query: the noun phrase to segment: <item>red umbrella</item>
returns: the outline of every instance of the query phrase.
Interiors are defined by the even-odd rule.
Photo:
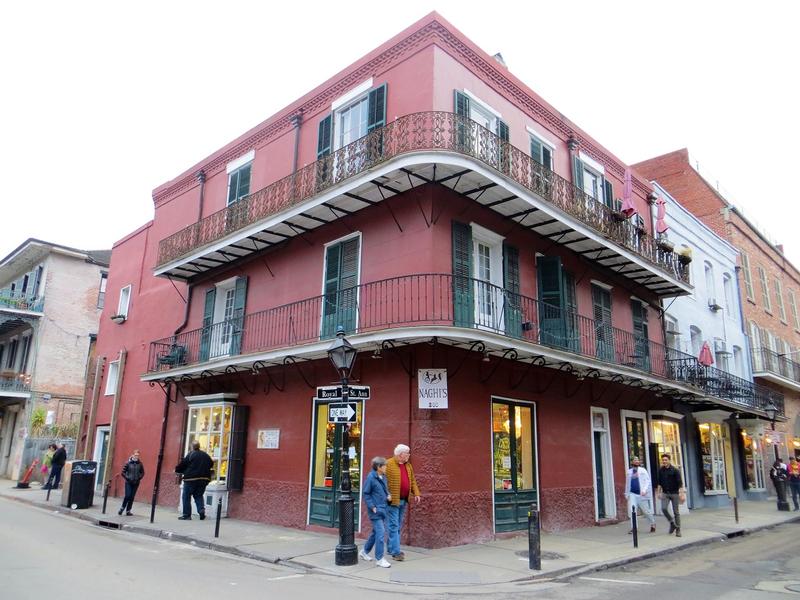
[[[705,341],[700,351],[698,358],[699,363],[703,366],[708,367],[714,365],[714,359],[709,345],[707,341]]]
[[[666,203],[663,198],[659,197],[656,202],[657,209],[656,220],[656,232],[660,234],[665,233],[669,228],[665,221],[666,209]]]
[[[630,168],[626,168],[624,177],[623,200],[620,211],[627,219],[634,215],[637,211],[632,201],[632,180]]]

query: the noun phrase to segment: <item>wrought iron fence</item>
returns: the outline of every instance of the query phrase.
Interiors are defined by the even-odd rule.
[[[503,174],[605,237],[635,253],[656,267],[683,281],[688,282],[688,268],[677,259],[677,255],[660,247],[653,236],[635,226],[630,220],[622,219],[609,207],[589,195],[492,132],[469,119],[449,112],[421,112],[401,117],[284,178],[177,232],[162,240],[159,245],[158,265],[162,266],[173,260],[333,187],[390,159],[410,152],[446,150],[473,157],[485,165]]]
[[[0,308],[6,308],[20,310],[27,310],[37,312],[42,312],[44,303],[44,297],[23,296],[14,294],[15,293],[6,291],[0,292]]]
[[[24,374],[6,375],[0,376],[0,393],[5,392],[30,392],[30,375],[22,373]]]
[[[793,361],[787,356],[778,353],[770,349],[764,347],[752,349],[752,354],[753,368],[754,372],[769,372],[791,380],[800,384],[800,364]]]
[[[687,384],[703,390],[710,396],[721,398],[750,409],[762,409],[772,402],[783,411],[783,395],[721,370],[701,365],[695,357],[572,311],[509,291],[480,280],[444,274],[418,274],[390,278],[268,309],[152,342],[150,347],[149,372],[157,372],[188,365],[200,364],[215,358],[269,351],[333,338],[339,324],[350,334],[413,326],[451,326],[477,329],[617,365],[622,365],[666,379]]]

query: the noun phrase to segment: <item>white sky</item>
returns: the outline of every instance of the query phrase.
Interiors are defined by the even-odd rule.
[[[786,255],[800,267],[798,168],[798,83],[800,2],[767,0],[759,3],[672,0],[668,2],[555,0],[476,3],[461,1],[242,2],[143,0],[134,3],[43,0],[38,2],[5,2],[0,9],[0,258],[29,237],[86,249],[106,248],[153,217],[151,191],[274,113],[434,9],[488,53],[501,52],[513,73],[628,164],[686,146],[724,192],[786,249]]]

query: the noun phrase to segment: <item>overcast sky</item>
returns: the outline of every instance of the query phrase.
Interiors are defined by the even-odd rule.
[[[631,163],[687,146],[703,172],[780,244],[794,264],[800,266],[798,167],[798,82],[800,2],[635,1],[467,2],[405,0],[394,2],[214,2],[196,1],[83,2],[3,2],[0,13],[2,91],[0,111],[0,207],[0,258],[30,236],[83,249],[106,248],[153,217],[151,191],[274,113],[434,9],[490,54],[501,52],[512,72],[624,161]]]

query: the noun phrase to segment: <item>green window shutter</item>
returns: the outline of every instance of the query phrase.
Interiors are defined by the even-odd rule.
[[[505,331],[508,336],[519,338],[522,334],[522,318],[520,288],[519,249],[504,242],[503,247],[503,258],[505,299],[504,304],[504,321]]]
[[[238,198],[237,196],[239,176],[239,171],[237,170],[230,174],[229,177],[227,205],[234,203]]]
[[[613,201],[613,187],[610,181],[604,178],[604,201],[605,205],[612,209],[614,208]]]
[[[542,145],[542,164],[546,169],[552,170],[552,153],[550,149],[546,146]]]
[[[200,350],[199,354],[201,362],[208,360],[209,356],[210,345],[212,334],[213,318],[216,294],[216,288],[213,287],[206,292],[204,307],[203,327],[201,333],[200,346]]]
[[[230,449],[229,462],[226,480],[228,490],[239,491],[243,489],[245,453],[246,453],[246,443],[249,407],[244,405],[238,405],[234,407],[230,443]]]
[[[530,153],[533,160],[540,164],[545,164],[543,163],[542,152],[543,146],[537,139],[532,137],[530,145]]]
[[[329,114],[320,121],[318,131],[317,166],[316,181],[318,190],[325,188],[330,184],[333,174],[332,163],[332,159],[320,160],[331,154],[332,144],[332,119],[333,115]]]
[[[245,312],[245,306],[248,280],[246,276],[236,278],[235,287],[233,317],[231,327],[232,327],[230,353],[232,355],[239,354],[241,350],[241,343],[244,330]]]
[[[387,86],[384,84],[369,92],[368,101],[368,114],[367,133],[386,124],[386,92]]]
[[[250,189],[251,169],[252,165],[248,164],[239,170],[239,183],[238,198],[240,199],[250,194]]]
[[[577,316],[577,310],[576,287],[574,276],[568,272],[562,269],[563,279],[564,302],[565,316],[565,328],[567,347],[576,352],[580,352],[580,347],[579,326]]]
[[[633,361],[637,368],[645,370],[650,370],[650,363],[649,356],[650,352],[649,345],[649,334],[646,310],[642,303],[636,300],[631,300],[631,308],[633,320],[634,347]]]
[[[456,149],[470,154],[473,150],[470,120],[470,100],[466,95],[454,89],[454,109],[457,116],[455,125]]]
[[[611,324],[611,296],[609,291],[596,285],[592,285],[593,313],[595,324],[596,346],[596,356],[600,359],[609,362],[614,362],[614,347],[613,330]]]
[[[355,330],[357,306],[356,307],[358,276],[358,259],[360,239],[356,237],[328,248],[326,258],[323,309],[322,337],[334,337],[338,327],[342,326],[347,333]]]
[[[501,141],[499,149],[499,170],[505,173],[508,173],[510,169],[510,150],[508,145],[509,139],[509,129],[507,124],[498,118],[497,125],[497,134]]]
[[[584,182],[583,179],[583,163],[577,155],[573,155],[572,159],[573,167],[573,185],[577,188],[583,191]]]
[[[475,311],[473,297],[472,264],[472,244],[471,229],[469,225],[453,221],[452,226],[453,289],[454,313],[454,326],[473,328]]]
[[[561,259],[557,256],[538,256],[537,261],[537,276],[539,292],[539,316],[540,340],[542,344],[560,347],[565,345],[566,332],[565,327],[563,281]]]
[[[498,118],[497,125],[497,133],[500,139],[505,142],[509,142],[509,128],[507,124],[503,121]]]

